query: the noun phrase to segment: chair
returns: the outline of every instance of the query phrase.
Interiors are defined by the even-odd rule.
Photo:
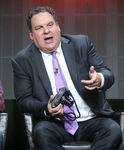
[[[4,112],[0,113],[0,131],[3,135],[3,145],[2,150],[5,150],[6,138],[8,126],[8,113],[2,113]]]
[[[33,142],[32,137],[32,132],[33,122],[31,114],[25,113],[24,112],[24,117],[26,129],[26,132],[28,140],[28,150],[36,150],[36,149]],[[89,149],[91,144],[88,142],[72,142],[70,143],[66,143],[62,146],[66,149],[64,150],[87,150]],[[115,119],[120,124],[123,136],[123,140],[121,145],[119,149],[120,150],[124,150],[124,112],[116,112]]]
[[[6,137],[8,125],[8,113],[5,113],[5,109],[6,109],[5,105],[4,96],[4,92],[2,87],[2,83],[0,79],[0,131],[3,135],[3,137],[2,150],[4,150],[5,149]]]

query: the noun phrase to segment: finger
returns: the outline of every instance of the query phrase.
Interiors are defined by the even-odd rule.
[[[56,113],[57,112],[61,109],[62,109],[62,104],[60,104],[56,107],[51,109],[52,113]]]
[[[94,87],[98,87],[98,82],[94,82],[94,83],[86,85],[84,86]]]
[[[60,109],[56,112],[52,113],[52,116],[61,116],[63,113],[64,112],[63,109]]]
[[[90,79],[96,79],[96,76],[97,74],[93,66],[91,66],[89,71],[89,75]]]
[[[92,82],[81,82],[85,84],[85,86],[92,87],[98,87],[99,83],[96,81]]]
[[[58,105],[57,107],[52,109],[52,116],[61,115],[64,113],[64,109],[61,103],[58,108]]]
[[[93,90],[97,88],[97,86],[92,87],[86,86],[84,87],[88,90]]]
[[[47,108],[50,114],[52,114],[52,110],[51,103],[54,98],[54,97],[55,96],[51,95],[47,105]]]
[[[94,82],[93,78],[92,80],[81,80],[81,83],[83,83],[87,85],[93,84]]]
[[[94,73],[95,69],[94,70],[94,66],[91,66],[89,72],[89,73],[93,74],[91,73]]]
[[[101,83],[101,77],[100,79],[98,75],[97,74],[96,78],[95,78],[91,80],[85,80],[81,82],[85,84],[85,86],[94,87],[99,87],[99,86]]]
[[[50,102],[55,98],[53,97],[55,96],[51,95],[49,100],[48,103],[52,103]]]

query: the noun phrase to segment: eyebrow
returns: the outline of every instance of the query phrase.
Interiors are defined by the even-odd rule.
[[[34,27],[35,29],[43,27],[43,25],[38,25]],[[53,23],[55,22],[51,21],[47,23],[47,25],[51,24],[55,24]]]

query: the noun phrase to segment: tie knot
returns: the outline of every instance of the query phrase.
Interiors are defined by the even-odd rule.
[[[51,53],[53,55],[51,56],[56,56],[56,51],[55,51]]]

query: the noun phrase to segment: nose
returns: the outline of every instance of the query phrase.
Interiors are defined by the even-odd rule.
[[[48,32],[50,31],[48,27],[44,27],[44,34],[50,33]]]

